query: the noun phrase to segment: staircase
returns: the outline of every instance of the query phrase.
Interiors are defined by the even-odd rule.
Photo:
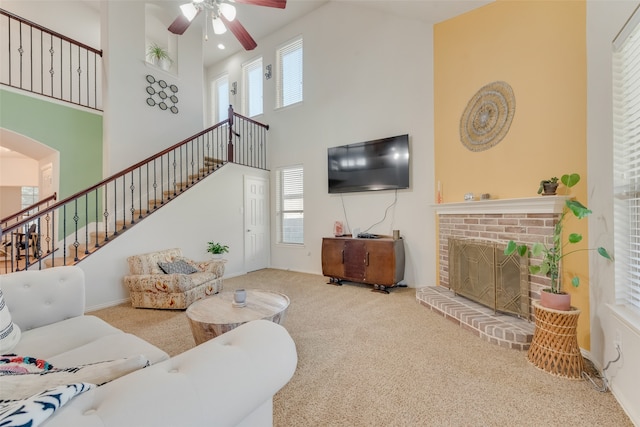
[[[73,265],[83,260],[132,227],[170,202],[229,162],[266,170],[266,141],[268,126],[235,113],[230,105],[229,118],[158,153],[84,190],[53,204],[36,209],[26,208],[23,213],[10,216],[12,220],[0,224],[5,256],[0,259],[0,274],[27,269],[41,269],[54,266]],[[29,234],[28,244],[22,247],[18,257],[18,248],[21,237],[35,223],[35,233]]]
[[[103,246],[117,235],[121,234],[155,211],[160,207],[172,200],[178,195],[171,190],[165,190],[161,199],[149,199],[147,209],[141,210],[138,209],[134,210],[133,217],[137,217],[139,220],[135,222],[121,219],[116,221],[113,235],[111,236],[105,231],[93,231],[89,233],[89,240],[85,243],[77,243],[74,241],[67,246],[69,256],[64,259],[44,258],[44,263],[45,267],[50,267],[62,265],[72,265],[77,263]],[[220,159],[205,156],[204,165],[196,174],[192,174],[188,176],[189,182],[184,182],[178,183],[178,186],[183,189],[190,187],[196,182],[223,166],[226,162]]]

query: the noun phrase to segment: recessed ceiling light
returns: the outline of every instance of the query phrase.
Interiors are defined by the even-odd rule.
[[[221,50],[224,50],[225,48],[224,44],[220,43],[216,46]]]

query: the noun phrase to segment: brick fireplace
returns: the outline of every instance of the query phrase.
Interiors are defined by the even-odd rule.
[[[449,253],[448,240],[452,238],[494,242],[499,247],[504,246],[510,240],[528,244],[545,241],[553,234],[553,229],[566,200],[566,196],[541,196],[533,198],[494,200],[487,200],[440,204],[435,206],[439,230],[439,251],[438,274],[440,286],[419,288],[416,295],[419,302],[434,311],[456,322],[490,342],[512,348],[524,350],[528,349],[534,325],[528,320],[498,313],[455,294],[449,290]],[[542,289],[549,286],[549,279],[544,276],[529,275],[529,306],[531,301],[539,298]]]

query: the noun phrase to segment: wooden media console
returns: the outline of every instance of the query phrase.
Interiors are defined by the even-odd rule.
[[[375,290],[388,293],[387,288],[395,287],[404,277],[405,259],[403,238],[395,240],[388,236],[380,236],[376,238],[353,238],[349,236],[322,239],[322,267],[323,275],[330,278],[330,283],[341,285],[343,280],[373,285]]]

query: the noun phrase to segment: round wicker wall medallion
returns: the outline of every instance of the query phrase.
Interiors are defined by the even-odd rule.
[[[461,118],[460,127],[461,141],[466,148],[474,152],[487,150],[500,142],[508,132],[515,112],[515,100],[512,88],[505,82],[497,81],[488,84],[481,88],[470,100]]]

